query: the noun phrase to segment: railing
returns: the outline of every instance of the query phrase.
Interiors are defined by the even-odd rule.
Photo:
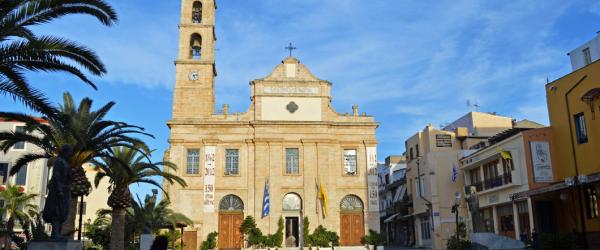
[[[495,176],[485,180],[484,181],[483,183],[484,189],[489,189],[493,188],[512,183],[512,176],[510,173],[506,173],[506,174]]]

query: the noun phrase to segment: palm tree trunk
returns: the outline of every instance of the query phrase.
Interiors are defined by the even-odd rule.
[[[110,246],[110,250],[124,250],[124,239],[125,217],[125,209],[119,208],[113,208],[112,215],[111,239]]]
[[[7,234],[5,240],[5,250],[11,250],[12,237],[14,228],[14,218],[11,216],[7,222],[7,226],[6,224],[7,230]]]
[[[62,234],[66,236],[66,237],[70,239],[74,239],[75,225],[75,221],[77,213],[77,209],[78,201],[77,197],[72,197],[70,203],[69,212],[68,216],[66,220],[63,224],[62,230]]]

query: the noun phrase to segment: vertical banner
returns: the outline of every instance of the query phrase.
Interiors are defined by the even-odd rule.
[[[366,147],[367,161],[367,172],[368,194],[368,211],[375,212],[379,211],[378,189],[377,160],[377,152],[376,147]]]
[[[214,212],[215,188],[215,184],[216,150],[216,146],[205,146],[205,151],[204,149],[205,154],[204,181],[204,212]]]
[[[551,159],[549,143],[545,141],[530,141],[530,147],[534,179],[534,182],[544,183],[545,182],[553,182],[554,180]]]

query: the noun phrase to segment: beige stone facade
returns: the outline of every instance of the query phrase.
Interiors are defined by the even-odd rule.
[[[265,233],[275,233],[279,216],[286,217],[286,235],[292,226],[301,231],[302,217],[308,217],[311,231],[320,224],[341,234],[341,200],[354,202],[354,208],[362,207],[360,214],[365,218],[360,224],[362,231],[379,230],[378,203],[377,199],[376,144],[375,131],[378,125],[371,116],[360,115],[356,106],[351,114],[339,114],[332,108],[331,83],[313,76],[308,69],[295,58],[287,57],[266,77],[251,81],[251,103],[247,111],[242,113],[230,113],[225,105],[221,113],[214,113],[214,80],[216,70],[214,64],[214,14],[216,7],[214,0],[201,0],[202,9],[201,20],[197,18],[199,1],[183,0],[180,36],[179,57],[176,62],[177,74],[174,95],[173,117],[168,123],[170,130],[170,147],[164,158],[179,166],[177,174],[185,179],[188,184],[185,188],[164,183],[176,211],[184,213],[194,221],[194,225],[186,229],[185,240],[188,247],[195,249],[210,231],[220,231],[219,247],[224,247],[227,227],[225,222],[219,223],[221,215],[234,211],[255,217],[259,228]],[[268,216],[262,217],[265,182],[270,180],[270,212]],[[197,52],[190,48],[194,34],[199,34],[202,38],[201,57],[194,59],[188,56]],[[321,182],[328,197],[327,209],[329,214],[324,215],[317,187]],[[288,193],[300,198],[299,208],[289,204],[284,208],[283,199]],[[301,245],[303,236],[299,235],[297,242]],[[293,218],[297,218],[299,225],[293,224]],[[349,236],[342,235],[342,244]]]
[[[442,129],[438,129],[430,124],[406,140],[407,170],[406,176],[408,185],[408,191],[412,197],[413,203],[412,216],[415,227],[415,245],[421,247],[429,247],[433,249],[444,249],[449,238],[455,235],[456,222],[455,215],[452,211],[452,207],[455,203],[456,192],[461,193],[461,204],[459,210],[459,220],[469,225],[469,217],[467,213],[467,205],[464,200],[464,174],[460,169],[460,159],[474,152],[479,148],[483,148],[488,138],[502,131],[513,127],[512,118],[481,112],[470,112]],[[452,181],[453,168],[457,171],[456,179]]]

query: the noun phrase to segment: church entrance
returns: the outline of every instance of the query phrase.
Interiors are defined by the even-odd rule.
[[[341,200],[340,207],[340,245],[345,246],[359,246],[363,245],[361,241],[363,240],[365,227],[364,222],[363,202],[356,196],[352,195],[348,195]]]
[[[227,195],[220,201],[219,210],[218,247],[220,249],[241,249],[243,246],[243,236],[241,232],[240,227],[243,221],[243,209],[244,209],[242,200],[238,197],[234,195]]]
[[[299,218],[297,217],[285,217],[286,230],[285,231],[285,246],[288,247],[298,247],[299,245],[299,238],[300,240],[299,233]]]
[[[284,243],[285,247],[299,247],[304,243],[302,242],[303,236],[301,233],[302,205],[302,201],[299,195],[295,193],[289,193],[284,196],[283,203],[283,214],[285,221],[284,239]]]

